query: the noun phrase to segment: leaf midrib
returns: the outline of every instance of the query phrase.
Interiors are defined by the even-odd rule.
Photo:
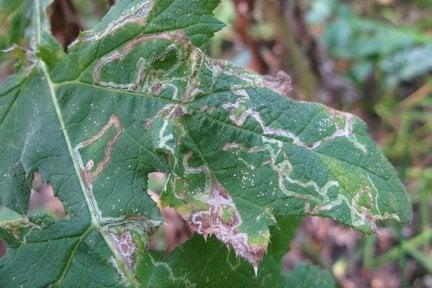
[[[94,227],[101,235],[109,248],[115,260],[118,264],[117,266],[121,269],[126,278],[133,287],[139,287],[139,283],[133,274],[128,268],[123,258],[119,255],[110,238],[104,231],[97,219],[97,213],[94,209],[91,200],[87,194],[86,186],[83,181],[78,163],[76,163],[70,138],[66,128],[62,112],[60,108],[55,89],[55,85],[52,81],[46,64],[39,59],[38,66],[44,77],[49,90],[49,91],[57,118],[59,122],[68,151],[69,156],[73,164],[76,176],[79,180],[81,191],[86,201],[87,207],[90,213],[91,219],[91,223],[90,227]],[[41,31],[40,14],[40,0],[35,0],[35,9],[34,17],[36,17],[36,45],[40,45],[41,38],[40,37]]]
[[[140,287],[134,275],[128,268],[123,258],[119,255],[110,238],[110,236],[105,233],[103,228],[98,221],[97,213],[93,205],[92,201],[88,196],[85,184],[82,179],[79,166],[75,159],[70,139],[65,124],[56,94],[55,87],[49,76],[48,68],[44,62],[40,61],[39,66],[48,86],[53,105],[56,113],[57,119],[59,122],[68,151],[69,156],[73,164],[75,173],[80,185],[81,191],[86,201],[87,207],[89,211],[91,219],[91,226],[95,228],[102,236],[106,244],[110,249],[115,260],[127,279],[133,287]]]

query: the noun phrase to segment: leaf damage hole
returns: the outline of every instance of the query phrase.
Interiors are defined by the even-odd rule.
[[[174,248],[180,245],[190,238],[194,232],[194,230],[190,224],[186,221],[181,216],[173,207],[162,207],[160,203],[160,194],[163,190],[167,181],[167,177],[165,173],[159,172],[152,172],[148,174],[148,193],[152,199],[158,206],[164,219],[164,224],[160,226],[158,230],[156,231],[149,244],[151,250],[172,252]]]
[[[62,45],[65,50],[67,50],[67,46],[77,39],[81,31],[86,31],[92,29],[107,13],[111,6],[115,5],[115,0],[102,1],[84,0],[79,1],[75,0],[55,0],[47,10],[50,21],[51,31],[53,35]]]
[[[211,194],[207,200],[208,208],[206,211],[197,211],[193,213],[188,220],[195,230],[205,238],[209,235],[214,235],[227,246],[233,248],[234,252],[250,263],[253,267],[256,275],[259,264],[266,253],[267,249],[267,245],[253,245],[248,238],[248,234],[240,231],[242,220],[240,214],[235,205],[233,200],[229,194],[219,182],[213,181],[211,189]]]
[[[55,196],[54,191],[52,185],[44,181],[41,174],[37,170],[33,177],[32,186],[30,194],[29,208],[29,212],[42,210],[54,216],[59,219],[63,219],[66,215],[64,206],[58,197]]]

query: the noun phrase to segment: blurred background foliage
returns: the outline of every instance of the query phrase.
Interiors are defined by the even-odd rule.
[[[282,70],[292,77],[291,97],[307,101],[316,101],[357,115],[366,121],[372,135],[398,170],[413,203],[414,215],[412,223],[405,225],[384,222],[378,234],[366,235],[335,225],[331,220],[315,218],[306,219],[283,262],[288,270],[302,259],[322,266],[332,272],[341,287],[432,287],[432,169],[432,0],[223,0],[215,12],[217,17],[227,23],[227,27],[215,35],[207,50],[212,57],[228,60],[262,74],[276,75]],[[94,26],[116,0],[55,0],[50,10],[50,21],[53,34],[66,50],[80,32]],[[24,49],[30,45],[7,31],[26,28],[30,20],[22,11],[28,0],[0,0],[0,81],[14,71],[14,61],[25,58]],[[153,190],[162,190],[164,180],[160,175],[151,181]],[[13,44],[16,48],[7,50]]]

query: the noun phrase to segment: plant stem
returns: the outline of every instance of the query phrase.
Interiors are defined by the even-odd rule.
[[[308,59],[304,56],[296,42],[293,30],[289,22],[284,19],[281,13],[281,9],[275,0],[266,0],[266,6],[269,19],[272,19],[273,24],[279,39],[284,45],[290,62],[292,63],[296,78],[299,84],[300,88],[303,92],[306,100],[313,101],[315,97],[318,85],[318,81],[315,76],[312,70]]]
[[[392,249],[388,252],[383,255],[378,257],[370,262],[367,266],[370,268],[376,268],[396,259],[403,253],[408,253],[412,254],[413,252],[418,246],[429,243],[429,245],[432,240],[432,229],[427,229],[415,237],[412,238],[404,242],[400,245]],[[430,262],[428,265],[432,265]]]

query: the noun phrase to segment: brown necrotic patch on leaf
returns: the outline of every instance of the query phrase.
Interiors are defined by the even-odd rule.
[[[112,238],[116,248],[119,253],[123,258],[129,267],[132,267],[133,262],[134,258],[134,254],[137,248],[133,240],[132,234],[128,231],[124,231],[124,232],[116,234],[114,233],[111,234],[111,238]]]
[[[108,120],[107,122],[101,129],[86,140],[75,145],[74,150],[75,161],[78,163],[84,186],[85,184],[86,199],[92,214],[97,219],[96,222],[103,223],[109,219],[102,217],[102,213],[97,204],[93,191],[93,181],[101,175],[106,167],[110,162],[115,145],[123,132],[123,128],[119,118],[117,115],[113,114]],[[80,150],[90,146],[99,141],[103,141],[101,138],[110,136],[108,141],[104,145],[104,151],[101,159],[96,164],[93,159],[89,159],[84,166],[84,164]],[[114,127],[114,131],[112,135],[108,131]]]
[[[78,41],[74,42],[71,46],[76,46],[83,41],[86,42],[96,41],[102,38],[113,34],[122,27],[126,25],[135,23],[140,25],[144,25],[146,21],[147,17],[149,13],[153,7],[154,1],[143,1],[139,4],[129,5],[129,9],[122,14],[115,20],[109,23],[105,28],[100,31],[88,31],[83,33],[81,37],[78,38]]]
[[[2,239],[0,239],[0,257],[4,257],[2,256],[6,255],[7,251],[7,246],[6,241],[5,241]]]
[[[263,76],[263,81],[264,86],[280,94],[288,96],[292,89],[292,81],[290,76],[284,72],[283,71],[279,71],[276,75],[276,76],[267,75]]]
[[[35,172],[32,184],[32,188],[30,194],[29,208],[29,212],[33,211],[42,210],[54,215],[58,218],[66,218],[65,210],[63,205],[59,198],[54,195],[54,191],[52,185],[44,182],[42,176],[39,172]]]
[[[192,58],[196,58],[202,53],[191,53],[197,50],[190,41],[184,32],[180,30],[175,31],[146,35],[134,39],[129,42],[123,47],[108,54],[98,60],[94,66],[93,75],[93,80],[94,84],[106,87],[114,88],[123,90],[140,92],[151,67],[154,61],[164,59],[171,51],[177,54],[177,60],[182,59],[190,55],[195,56]],[[134,81],[130,83],[117,83],[113,82],[108,79],[103,80],[101,75],[104,67],[110,63],[119,63],[125,60],[137,46],[144,43],[153,40],[163,40],[171,42],[174,44],[179,44],[179,46],[168,45],[165,49],[160,51],[158,58],[152,59],[147,59],[142,57],[137,61],[136,68],[136,75]],[[154,95],[158,96],[164,86],[160,83],[152,83],[148,90]],[[174,70],[174,68],[180,65],[181,61],[176,61],[176,64],[169,70]],[[192,73],[197,73],[197,68],[191,67]],[[194,59],[193,65],[200,63],[200,60]],[[193,75],[189,79],[195,79]]]
[[[239,231],[239,227],[242,222],[240,215],[231,197],[222,186],[222,185],[217,182],[213,182],[210,195],[207,201],[208,207],[208,211],[199,211],[192,213],[188,220],[198,233],[206,237],[211,234],[215,235],[218,239],[234,250],[236,254],[243,258],[253,265],[256,270],[259,263],[262,259],[266,252],[267,247],[263,246],[254,246],[249,243],[247,234]]]
[[[87,186],[88,187],[97,177],[101,175],[106,166],[111,159],[114,147],[123,130],[120,120],[117,115],[112,115],[109,119],[107,123],[102,127],[100,131],[95,134],[88,139],[76,145],[74,149],[75,154],[76,158],[79,162],[80,168],[83,174],[84,181]],[[105,147],[103,158],[96,165],[92,159],[88,160],[84,166],[79,150],[87,147],[91,145],[103,137],[111,127],[115,128],[114,134],[108,142]]]

